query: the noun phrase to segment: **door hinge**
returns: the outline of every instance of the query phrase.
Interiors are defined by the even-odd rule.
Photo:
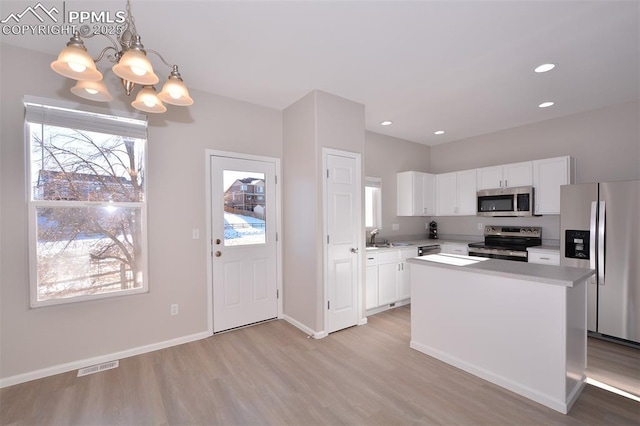
[[[278,182],[277,175],[274,176],[275,183],[277,186]]]
[[[280,241],[278,239],[279,237],[277,232],[276,231],[275,238],[276,242]]]
[[[328,180],[329,176],[329,169],[327,169],[326,172],[326,177]]]
[[[331,236],[327,235],[327,244],[331,243],[330,242],[330,237]]]
[[[277,292],[276,297],[278,300],[279,298],[279,289],[277,289],[276,294]]]
[[[330,301],[328,301],[327,304],[327,309],[330,310]]]

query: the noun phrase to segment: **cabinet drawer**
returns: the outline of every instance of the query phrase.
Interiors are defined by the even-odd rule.
[[[377,259],[378,254],[376,253],[366,253],[366,266],[376,265],[378,261],[378,257]]]
[[[441,252],[449,254],[468,255],[468,245],[464,244],[446,243],[442,244],[441,245]]]
[[[528,262],[531,263],[545,264],[554,265],[560,265],[560,253],[539,252],[531,251],[528,254]]]
[[[380,263],[397,262],[399,258],[399,251],[397,250],[390,250],[386,251],[378,252],[377,255],[378,263]]]

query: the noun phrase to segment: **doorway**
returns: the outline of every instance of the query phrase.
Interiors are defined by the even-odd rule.
[[[215,151],[208,151],[209,184],[208,193],[210,249],[211,326],[212,332],[216,333],[279,317],[281,313],[280,290],[281,286],[280,249],[278,239],[278,231],[280,227],[279,208],[280,193],[277,181],[279,159]]]

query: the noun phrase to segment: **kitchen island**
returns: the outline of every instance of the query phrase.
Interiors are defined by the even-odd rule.
[[[434,254],[410,259],[412,305],[411,310],[411,348],[424,353],[563,413],[567,413],[583,389],[586,379],[586,282],[594,270],[443,254]]]

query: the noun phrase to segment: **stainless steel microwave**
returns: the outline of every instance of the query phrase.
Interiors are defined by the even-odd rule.
[[[481,190],[477,192],[477,216],[517,217],[534,215],[534,188],[530,186],[521,187],[501,188]]]

